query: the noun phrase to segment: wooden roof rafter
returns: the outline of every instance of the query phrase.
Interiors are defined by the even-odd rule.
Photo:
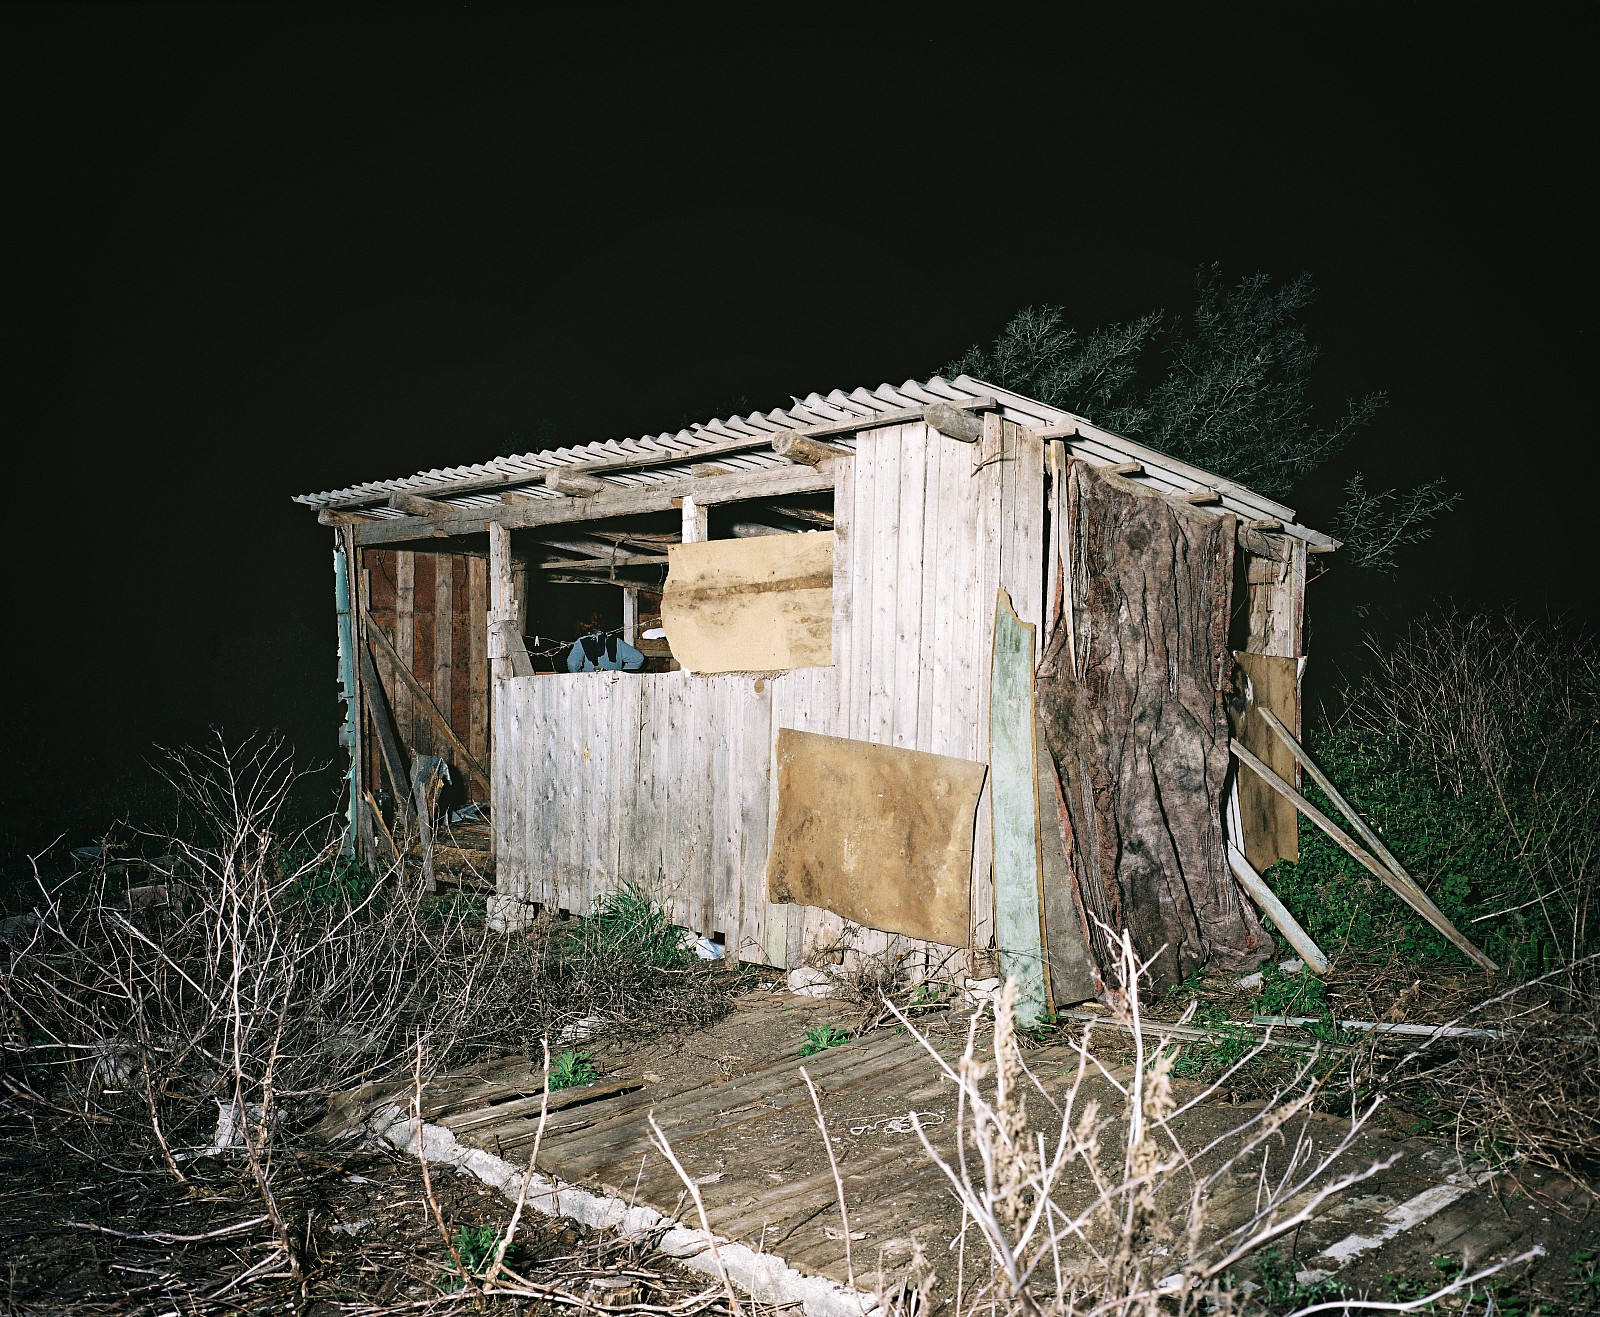
[[[793,463],[803,464],[845,454],[848,450],[816,442],[831,436],[853,435],[862,430],[924,419],[932,403],[796,427],[782,427],[766,421],[758,433],[710,440],[669,450],[658,447],[670,437],[657,440],[657,446],[628,455],[576,461],[567,460],[522,472],[508,472],[439,482],[433,490],[423,487],[394,495],[376,492],[330,502],[323,508],[331,514],[386,506],[407,513],[415,506],[423,516],[428,513],[415,501],[436,493],[445,507],[456,507],[443,498],[488,493],[540,502],[552,497],[589,497],[606,491],[615,481],[605,479],[675,466],[715,464],[718,458],[745,456],[768,451]],[[966,411],[990,410],[998,406],[995,398],[988,395],[951,401],[947,406]]]

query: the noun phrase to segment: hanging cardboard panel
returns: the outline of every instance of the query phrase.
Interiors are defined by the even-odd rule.
[[[767,870],[769,900],[820,907],[864,926],[959,947],[967,945],[974,819],[987,767],[981,763],[784,728],[777,736],[778,812]]]
[[[1228,710],[1234,736],[1284,780],[1295,782],[1296,764],[1292,754],[1279,737],[1253,711],[1258,707],[1268,708],[1291,729],[1298,728],[1298,659],[1236,651],[1235,695]],[[1298,817],[1295,807],[1252,772],[1239,772],[1237,779],[1244,855],[1259,874],[1281,859],[1298,860]]]
[[[762,536],[674,545],[669,548],[669,574],[662,601],[662,621],[673,656],[684,668],[697,673],[776,671],[832,665],[834,533],[830,531]]]

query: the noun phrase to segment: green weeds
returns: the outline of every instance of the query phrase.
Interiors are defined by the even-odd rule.
[[[367,901],[384,876],[378,871],[367,867],[351,856],[334,856],[315,863],[309,863],[290,886],[286,895],[292,905],[314,910],[354,908]],[[299,866],[294,852],[287,848],[279,857],[280,866],[290,871]]]
[[[683,944],[683,930],[674,926],[664,910],[641,885],[626,882],[603,897],[591,914],[579,920],[568,941],[568,954],[628,963],[635,967],[662,970],[686,969],[696,958]]]
[[[473,1226],[460,1226],[450,1242],[456,1256],[460,1262],[461,1269],[471,1276],[481,1276],[493,1257],[500,1238],[498,1229],[489,1223]],[[450,1277],[445,1287],[448,1291],[455,1292],[464,1288],[467,1282],[452,1262],[442,1268]]]
[[[1197,1080],[1211,1080],[1241,1062],[1260,1041],[1260,1033],[1229,1022],[1226,1011],[1217,1004],[1200,1005],[1192,1022],[1195,1026],[1214,1030],[1216,1035],[1213,1039],[1188,1043],[1180,1048],[1170,1072],[1174,1077]]]
[[[1566,1287],[1571,1294],[1574,1308],[1580,1310],[1600,1309],[1600,1250],[1588,1248],[1576,1251],[1571,1257]]]
[[[567,1048],[551,1061],[548,1079],[549,1091],[554,1092],[593,1083],[599,1076],[592,1064],[592,1054]]]
[[[1256,1259],[1256,1275],[1260,1290],[1260,1296],[1270,1314],[1287,1314],[1315,1304],[1336,1302],[1349,1294],[1346,1287],[1330,1278],[1307,1284],[1297,1280],[1297,1269],[1293,1258],[1283,1259],[1277,1247],[1268,1247]]]
[[[850,1040],[850,1035],[843,1029],[830,1025],[809,1026],[805,1031],[805,1040],[797,1053],[802,1059],[844,1044]]]

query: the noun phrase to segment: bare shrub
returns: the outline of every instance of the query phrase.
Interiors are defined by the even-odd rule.
[[[192,821],[190,835],[166,842],[178,861],[169,901],[133,909],[106,863],[74,882],[40,887],[35,928],[0,967],[0,998],[5,1007],[3,1062],[26,1092],[71,1104],[99,1131],[126,1130],[130,1120],[151,1134],[171,1172],[181,1176],[187,1150],[250,1146],[265,1156],[275,1128],[295,1128],[315,1114],[328,1094],[364,1080],[399,1078],[419,1047],[433,1070],[510,1052],[538,1053],[540,1040],[596,1013],[668,1026],[711,1018],[724,1008],[728,990],[694,965],[638,972],[616,950],[553,936],[548,924],[518,937],[492,933],[471,899],[424,901],[399,871],[366,875],[338,857],[332,826],[322,839],[279,835],[292,772],[284,746],[266,738],[232,748],[221,740],[171,757],[167,769]]]
[[[1467,896],[1483,907],[1471,910],[1468,930],[1491,935],[1505,924],[1526,940],[1545,941],[1555,950],[1538,969],[1558,960],[1574,962],[1600,947],[1594,907],[1600,884],[1600,646],[1553,621],[1531,621],[1511,612],[1466,614],[1447,612],[1423,618],[1388,648],[1369,643],[1376,670],[1347,693],[1342,725],[1393,747],[1454,800],[1483,813],[1473,823],[1505,840],[1493,854],[1474,856],[1480,866],[1492,864],[1506,874],[1498,892],[1484,873]]]
[[[1170,1079],[1173,1051],[1143,1018],[1138,994],[1139,965],[1124,933],[1120,969],[1136,1060],[1127,1079],[1104,1069],[1090,1048],[1090,1029],[1072,1045],[1078,1062],[1063,1096],[1054,1097],[1028,1069],[1014,1020],[1015,986],[1008,981],[995,999],[991,1041],[980,1047],[979,1013],[974,1016],[962,1057],[951,1065],[903,1015],[901,1020],[959,1089],[954,1149],[940,1149],[917,1121],[923,1151],[938,1167],[963,1207],[960,1276],[952,1310],[962,1317],[986,1311],[1019,1314],[1155,1314],[1237,1310],[1239,1297],[1230,1291],[1232,1270],[1309,1220],[1329,1199],[1392,1164],[1393,1157],[1349,1171],[1352,1148],[1380,1100],[1359,1101],[1341,1137],[1319,1147],[1304,1120],[1321,1084],[1312,1054],[1293,1081],[1231,1130],[1197,1147],[1187,1147],[1179,1129],[1183,1117],[1217,1096],[1217,1087],[1180,1099]],[[1210,1227],[1208,1201],[1240,1179],[1254,1184],[1253,1203],[1238,1224]],[[885,1294],[891,1308],[913,1309],[928,1296],[928,1279],[913,1276]],[[1431,1298],[1466,1290],[1501,1268],[1492,1267],[1443,1285]],[[1044,1127],[1028,1118],[1029,1104],[1050,1108]],[[1107,1083],[1115,1095],[1107,1106],[1093,1094]],[[1344,1309],[1337,1299],[1318,1311]],[[1350,1312],[1369,1306],[1350,1299]]]

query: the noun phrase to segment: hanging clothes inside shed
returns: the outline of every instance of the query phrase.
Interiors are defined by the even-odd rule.
[[[567,652],[567,670],[574,673],[599,670],[628,671],[642,671],[645,659],[641,651],[614,634],[608,635],[598,632],[580,637]]]

